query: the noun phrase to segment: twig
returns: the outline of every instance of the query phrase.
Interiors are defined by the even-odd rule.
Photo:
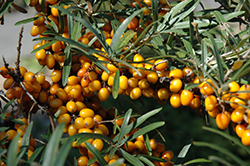
[[[92,0],[86,0],[87,5],[88,9],[88,14],[91,16],[93,12]]]
[[[20,61],[21,49],[22,43],[21,42],[23,35],[23,31],[24,27],[22,25],[21,30],[19,34],[19,38],[17,50],[17,61],[15,62],[16,66],[16,73],[18,78],[22,77],[21,76],[20,69],[19,70]]]
[[[37,103],[33,103],[28,113],[28,117],[27,120],[28,126],[30,124],[31,118],[31,112],[36,104]]]
[[[52,116],[50,113],[48,113],[51,124],[53,132],[55,130],[56,126]]]

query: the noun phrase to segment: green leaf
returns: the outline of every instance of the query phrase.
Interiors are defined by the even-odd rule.
[[[7,157],[8,158],[7,162],[7,166],[13,166],[18,165],[16,164],[20,161],[17,161],[18,147],[18,141],[20,137],[20,133],[17,133],[13,139],[10,143],[10,144],[8,148]]]
[[[5,112],[9,107],[15,100],[16,99],[13,99],[9,101],[4,107],[2,111],[2,113],[6,113]]]
[[[133,165],[138,166],[144,166],[144,164],[137,158],[128,153],[122,149],[121,148],[119,149],[122,155],[127,161]]]
[[[121,127],[120,133],[118,139],[117,145],[119,145],[122,139],[126,134],[124,133],[126,132],[125,129],[127,126],[129,122],[131,116],[132,110],[133,109],[129,109],[126,113]]]
[[[223,15],[226,22],[227,21],[228,21],[234,18],[244,14],[246,12],[244,11],[238,11],[236,12],[235,10],[234,12],[226,14]]]
[[[85,140],[85,141],[89,139],[97,139],[106,140],[104,141],[111,143],[109,144],[114,144],[114,141],[110,138],[106,136],[101,134],[91,133],[80,133],[76,134],[72,136],[71,137],[75,139],[84,138]]]
[[[94,154],[94,155],[97,159],[99,161],[100,165],[104,165],[103,166],[108,164],[105,160],[101,154],[94,146],[87,142],[85,142],[86,148]]]
[[[197,83],[187,83],[184,88],[186,90],[190,90],[195,88],[199,86],[201,84]]]
[[[215,15],[217,21],[221,23],[226,23],[226,21],[222,14],[218,11],[217,10],[212,13]]]
[[[136,36],[136,32],[132,31],[134,30],[129,30],[122,36],[121,40],[119,40],[117,45],[114,51],[115,52],[117,52],[118,50],[118,52],[122,50],[124,46],[128,45],[128,42],[132,39],[135,34]]]
[[[120,74],[119,70],[117,70],[114,77],[114,80],[112,88],[112,94],[114,99],[118,99],[117,98],[119,94],[118,95],[119,90],[120,78]]]
[[[148,134],[144,135],[146,136],[145,140],[145,144],[147,149],[148,155],[150,155],[151,157],[152,153],[152,149],[150,144],[150,140]]]
[[[19,21],[14,24],[16,26],[28,23],[32,22],[40,17],[33,17],[31,18],[30,18],[22,20]]]
[[[52,45],[53,44],[57,42],[57,40],[54,40],[49,42],[45,44],[44,44],[37,48],[32,51],[31,53],[35,53],[40,50]]]
[[[73,31],[71,35],[71,38],[74,40],[78,40],[81,36],[81,34],[82,26],[80,22],[75,22],[74,24]],[[79,12],[77,16],[80,17],[80,13]]]
[[[203,129],[210,132],[217,134],[233,142],[234,142],[234,144],[239,146],[243,149],[249,154],[250,154],[250,149],[242,144],[240,140],[239,139],[232,136],[222,131],[212,128],[204,126],[202,126],[202,130]]]
[[[236,49],[240,49],[239,48],[244,46],[244,44],[246,44],[250,37],[250,36],[249,36],[245,37],[245,38],[240,40],[240,42],[235,49],[238,50]]]
[[[106,52],[110,52],[108,50],[108,46],[106,42],[101,36],[98,32],[98,31],[93,28],[87,21],[80,17],[75,16],[74,14],[60,6],[53,6],[56,8],[66,14],[70,16],[76,20],[80,22],[88,29],[96,36]]]
[[[42,146],[35,149],[35,150],[29,159],[28,158],[28,163],[32,163],[34,160],[35,162],[35,160],[43,149],[44,149],[45,146]]]
[[[193,141],[193,145],[196,146],[198,146],[210,148],[219,152],[227,156],[233,160],[237,163],[238,163],[238,165],[245,166],[249,165],[246,163],[237,156],[229,151],[229,150],[224,148],[220,146],[217,145],[219,144],[214,144],[206,142],[201,142]]]
[[[157,0],[153,0],[151,1],[152,5],[152,9],[153,17],[153,22],[156,22],[158,19],[158,4]],[[155,25],[154,23],[153,30],[154,31],[156,31],[158,24],[157,22]]]
[[[202,39],[201,44],[201,49],[202,53],[201,58],[202,67],[204,71],[207,71],[207,65],[206,61],[207,63],[208,54],[207,47],[206,43],[204,39]],[[203,75],[205,74],[204,72]]]
[[[1,5],[0,12],[0,17],[3,15],[13,2],[15,0],[7,0]]]
[[[57,33],[59,32],[58,26],[56,25],[55,22],[52,21],[53,21],[46,17],[44,17],[48,23],[49,23],[48,26],[51,26],[55,32]],[[51,24],[49,25],[49,24]]]
[[[141,12],[142,12],[142,9],[140,9],[136,11],[131,15],[125,19],[114,34],[110,47],[111,47],[111,52],[113,52],[114,51],[116,47],[119,42],[120,39],[121,41],[121,36],[122,36],[124,32],[127,28],[132,19]]]
[[[57,156],[55,163],[56,166],[64,166],[67,156],[68,157],[70,149],[71,149],[72,145],[72,144],[74,141],[74,139],[70,137],[69,138],[66,142],[66,143],[61,146],[60,149],[60,150]]]
[[[166,55],[166,52],[164,48],[165,48],[162,40],[159,35],[156,36],[149,42],[153,43],[156,47],[157,45],[157,49],[160,51],[161,55]]]
[[[30,0],[24,0],[27,6],[30,5]]]
[[[210,160],[202,158],[197,158],[199,159],[194,159],[187,162],[183,164],[183,166],[191,164],[202,163],[213,162]]]
[[[139,76],[142,76],[140,72],[134,67],[127,62],[123,60],[117,58],[113,58],[115,59],[113,60],[123,64],[124,65],[128,67],[133,69],[136,73],[138,73]]]
[[[221,59],[219,51],[216,43],[213,36],[209,33],[207,32],[205,32],[208,37],[210,38],[212,45],[213,53],[216,59],[217,65],[218,65],[219,77],[221,83],[224,83],[224,74],[222,64],[222,59]]]
[[[164,122],[154,122],[156,123],[152,123],[144,127],[137,131],[132,135],[128,138],[128,142],[129,141],[136,139],[138,136],[143,135],[155,129],[164,125],[166,123]]]
[[[146,164],[146,165],[151,166],[155,166],[150,160],[143,156],[138,156],[138,158]]]
[[[65,126],[65,125],[66,124],[62,123],[58,125],[50,138],[50,139],[47,145],[44,157],[43,166],[54,166],[55,164],[57,153],[59,145],[60,140],[63,134],[63,130]]]
[[[23,138],[21,144],[21,150],[17,158],[17,162],[16,165],[18,165],[18,163],[21,159],[25,153],[26,152],[28,152],[28,149],[30,141],[30,137],[33,125],[33,122],[31,122],[27,128],[23,136]]]
[[[177,166],[181,166],[183,161],[189,150],[192,144],[192,142],[191,142],[187,144],[186,144],[179,153],[175,162],[175,165]]]
[[[125,129],[124,135],[125,134],[129,133],[133,129],[139,126],[140,125],[150,117],[153,116],[161,110],[163,108],[157,108],[159,109],[155,109],[143,115],[138,118],[133,122],[128,125]],[[119,132],[113,140],[115,142],[117,141],[120,134]]]
[[[0,127],[0,132],[4,131],[10,128],[8,127]]]
[[[72,59],[72,55],[70,50],[70,46],[68,45],[67,45],[64,51],[65,51],[65,56],[63,69],[62,78],[62,83],[64,87],[67,83],[68,78],[71,68]]]

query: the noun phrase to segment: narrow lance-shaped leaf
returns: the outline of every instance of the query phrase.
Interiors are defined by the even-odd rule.
[[[54,7],[66,14],[70,16],[76,20],[80,22],[85,26],[96,36],[106,52],[108,52],[108,45],[104,39],[100,37],[102,36],[98,33],[98,31],[93,28],[87,21],[82,18],[75,16],[74,14],[60,6],[56,6]]]
[[[20,137],[20,133],[17,133],[13,139],[10,143],[10,144],[8,148],[7,157],[8,158],[7,162],[7,166],[13,166],[18,164],[15,164],[19,161],[17,161],[18,147],[18,141]]]
[[[128,153],[122,149],[120,147],[120,151],[123,157],[131,164],[137,166],[144,166],[144,165],[139,159],[132,155]]]
[[[133,122],[128,125],[125,129],[124,135],[125,134],[129,133],[132,129],[138,127],[140,125],[150,117],[153,116],[161,110],[163,108],[157,108],[159,109],[155,109],[145,114],[138,118]],[[117,134],[115,138],[112,140],[115,142],[117,141],[120,134],[121,133]]]
[[[2,16],[10,6],[13,2],[15,0],[6,0],[2,5],[0,9],[0,16]]]
[[[29,159],[28,158],[28,163],[30,163],[34,161],[35,161],[35,160],[44,148],[46,146],[42,146],[40,147],[35,149],[33,153]]]
[[[103,166],[108,164],[105,160],[101,154],[94,146],[87,142],[85,142],[86,148],[91,152],[92,152],[99,162],[101,166],[102,164]]]
[[[114,82],[112,88],[112,94],[114,99],[116,99],[117,98],[119,94],[118,95],[119,90],[120,78],[120,74],[119,70],[117,70],[114,77]]]
[[[156,22],[158,19],[158,4],[157,0],[153,0],[151,1],[152,5],[152,9],[153,17],[153,22]],[[157,27],[158,24],[156,24],[158,23],[154,24],[153,29],[153,31],[156,31]]]
[[[155,166],[150,160],[143,156],[138,156],[138,160],[139,159],[149,166]]]
[[[186,144],[179,153],[175,162],[175,165],[177,166],[181,166],[183,161],[183,160],[187,154],[192,144],[192,142],[191,142],[187,144]]]
[[[217,65],[218,65],[219,77],[221,83],[224,83],[224,74],[222,64],[222,60],[220,56],[218,48],[213,36],[209,33],[207,31],[206,34],[210,39],[212,44],[213,49],[213,53],[216,59]]]
[[[199,159],[194,159],[184,163],[183,166],[190,165],[190,164],[203,163],[211,162],[213,161],[203,158],[197,158]]]
[[[118,145],[119,145],[122,139],[126,134],[125,133],[125,129],[127,126],[129,122],[130,116],[131,118],[132,109],[129,109],[126,113],[121,127],[120,134],[118,138],[117,146]]]
[[[143,135],[155,129],[164,125],[166,123],[164,122],[154,122],[156,123],[152,123],[142,128],[136,132],[131,136],[129,137],[128,141],[130,141],[136,139],[138,136]]]
[[[207,50],[207,46],[205,41],[206,40],[202,39],[201,44],[201,50],[202,48],[201,52],[202,50],[201,60],[203,71],[207,71],[207,63],[206,63],[208,56]],[[204,72],[203,75],[205,74]]]
[[[68,44],[65,49],[65,57],[63,69],[62,78],[62,83],[64,87],[67,83],[68,78],[71,68],[71,63],[72,63],[71,61],[72,57],[70,49],[70,47]]]
[[[115,50],[116,47],[120,39],[124,32],[127,28],[132,19],[143,10],[141,9],[139,9],[127,18],[124,20],[115,33],[110,46],[111,48],[112,53],[114,49]]]
[[[63,128],[66,126],[64,125],[66,124],[62,123],[58,125],[52,135],[47,145],[44,157],[43,166],[54,166],[55,164],[57,153],[57,152],[59,145],[60,140],[63,134]]]
[[[33,17],[31,18],[30,18],[22,20],[19,21],[14,24],[16,26],[28,23],[32,22],[40,17]]]
[[[215,11],[213,12],[215,16],[217,21],[220,23],[226,23],[226,21],[222,14],[218,11]]]
[[[44,49],[49,46],[50,46],[58,41],[56,40],[52,40],[54,41],[51,41],[47,43],[46,43],[39,47],[33,50],[31,53],[34,53],[42,49]]]

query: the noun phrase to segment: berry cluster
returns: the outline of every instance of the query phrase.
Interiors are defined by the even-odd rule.
[[[215,85],[216,80],[206,79],[194,72],[193,68],[189,66],[185,66],[181,69],[177,68],[170,70],[169,63],[173,59],[153,58],[145,58],[142,54],[136,53],[125,55],[121,54],[118,61],[113,60],[107,53],[98,40],[94,40],[95,36],[92,32],[87,29],[81,29],[81,35],[76,41],[97,51],[91,55],[94,59],[102,64],[107,70],[102,69],[86,56],[82,55],[77,52],[72,52],[72,59],[66,59],[65,50],[68,43],[61,41],[51,41],[47,39],[54,36],[49,33],[50,29],[55,26],[62,32],[60,37],[71,39],[68,31],[69,27],[66,14],[59,18],[61,13],[55,6],[61,6],[65,9],[69,8],[70,4],[64,5],[56,0],[45,0],[45,10],[42,11],[41,4],[38,0],[34,0],[30,3],[39,13],[35,17],[30,33],[33,36],[39,36],[41,39],[40,43],[35,44],[33,48],[38,50],[35,54],[36,58],[41,66],[45,66],[51,70],[51,81],[46,80],[44,73],[33,73],[26,70],[23,66],[19,68],[19,75],[14,77],[10,72],[16,73],[15,70],[9,67],[0,67],[0,74],[6,79],[3,86],[6,91],[6,96],[9,100],[16,99],[18,103],[22,102],[23,112],[29,113],[31,107],[34,114],[39,108],[36,104],[45,109],[47,114],[57,117],[57,124],[65,123],[66,125],[64,132],[71,136],[80,133],[97,133],[114,138],[113,129],[113,125],[121,126],[123,122],[123,118],[115,117],[113,108],[106,111],[101,105],[101,102],[106,101],[116,90],[119,95],[126,95],[135,100],[143,96],[157,100],[161,104],[165,104],[168,100],[173,108],[179,108],[188,105],[191,109],[202,111],[203,100],[206,111],[211,117],[216,118],[216,123],[220,129],[225,130],[228,126],[231,121],[238,136],[242,139],[242,143],[248,147],[250,144],[250,129],[247,128],[250,115],[246,105],[250,97],[249,93],[250,85],[239,85],[236,81],[229,84],[229,91],[221,92],[219,88]],[[134,17],[129,24],[126,30],[142,33],[145,28],[153,22],[150,16],[152,4],[150,0],[136,0],[127,7],[138,8],[148,7],[143,10],[143,15],[148,16],[145,19]],[[172,151],[165,150],[165,146],[154,139],[150,139],[150,146],[152,150],[152,156],[159,157],[169,162],[165,162],[151,161],[156,165],[171,165],[171,160],[173,156]],[[130,141],[123,145],[123,149],[132,154],[148,154],[143,135],[136,137],[135,141]],[[79,145],[75,141],[72,146],[78,149],[82,156],[77,160],[78,166],[87,165],[89,159],[94,156],[86,147],[84,142]],[[107,45],[111,45],[112,39],[115,35],[110,21],[106,20],[101,28]],[[93,145],[98,151],[102,151],[104,146],[103,140],[99,139],[90,139],[85,141]],[[69,60],[71,65],[70,72],[65,85],[62,82],[64,64]],[[166,0],[159,0],[159,16],[163,15],[170,10]],[[105,160],[110,164],[114,163],[120,156],[116,153],[112,158],[105,156]],[[126,19],[126,15],[117,17],[117,16],[110,14],[110,18],[117,19],[121,24]],[[17,131],[11,129],[6,132],[8,136],[7,140],[11,140]],[[186,87],[190,83],[199,85],[191,89]],[[131,44],[137,40],[137,34],[130,40]],[[125,46],[121,48],[125,53],[129,46]],[[20,126],[16,130],[21,130],[28,126]],[[131,135],[139,129],[135,129],[126,136]],[[63,19],[64,25],[60,25],[60,19]],[[120,86],[116,89],[114,88],[115,84]],[[133,65],[129,68],[126,63]],[[116,78],[119,72],[119,79]],[[130,123],[135,119],[131,118]],[[97,162],[91,165],[98,165]],[[112,122],[110,127],[108,122]],[[221,97],[217,96],[222,93]]]

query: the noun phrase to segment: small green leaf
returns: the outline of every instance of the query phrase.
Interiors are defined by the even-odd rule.
[[[108,164],[105,160],[101,154],[94,146],[87,142],[85,142],[86,148],[94,154],[94,155],[97,159],[99,161],[100,165],[104,165],[103,166]]]
[[[189,142],[191,143],[186,144],[179,153],[175,162],[175,165],[177,166],[181,166],[185,157],[187,154],[192,144],[192,142]]]
[[[122,158],[118,158],[120,159],[116,159],[118,160],[114,163],[108,166],[119,166],[123,164],[124,163],[124,159]]]
[[[50,139],[47,145],[44,157],[43,166],[54,166],[55,164],[57,153],[59,145],[60,140],[63,134],[63,130],[65,126],[65,125],[66,124],[62,123],[58,125],[50,138]]]
[[[133,31],[133,30],[129,30],[122,36],[121,40],[119,40],[117,45],[114,51],[117,52],[118,50],[118,52],[122,50],[124,46],[128,45],[128,42],[132,39],[135,34],[136,36],[136,32]]]
[[[30,0],[24,0],[27,6],[31,5],[30,4]]]
[[[137,166],[144,166],[144,164],[137,158],[128,153],[122,149],[121,148],[119,149],[123,157],[131,164]]]
[[[35,160],[43,149],[44,149],[45,146],[41,146],[41,147],[36,148],[31,156],[28,161],[28,163],[32,163],[34,160],[35,162]]]
[[[226,23],[226,21],[222,14],[218,11],[217,10],[213,12],[215,16],[217,21],[220,23]]]
[[[193,145],[196,146],[198,146],[210,148],[219,152],[229,157],[237,163],[238,163],[238,165],[245,166],[249,165],[248,164],[237,156],[231,152],[227,149],[223,148],[222,146],[218,146],[218,144],[214,144],[206,142],[201,142],[193,141]]]
[[[166,123],[164,122],[154,122],[156,123],[152,123],[142,128],[134,133],[134,134],[129,137],[128,141],[130,141],[136,139],[138,136],[143,135],[155,129],[164,125]]]
[[[80,38],[81,34],[82,26],[80,22],[75,22],[74,25],[73,30],[71,36],[72,39],[74,40],[78,40]],[[81,17],[80,14],[79,12],[77,16],[80,17]]]
[[[7,166],[13,166],[17,165],[18,161],[17,162],[18,146],[18,141],[20,137],[20,133],[17,133],[13,139],[10,143],[10,144],[8,148],[7,157],[8,158],[7,162]]]
[[[57,156],[55,163],[56,166],[64,166],[67,156],[68,157],[70,149],[71,149],[72,145],[73,141],[74,143],[74,138],[73,140],[70,136],[69,138],[66,142],[66,143],[61,146],[60,149],[60,150]]]
[[[53,44],[57,42],[57,40],[52,40],[54,41],[51,41],[42,45],[39,47],[33,50],[31,53],[35,53],[40,50],[52,45]]]
[[[189,90],[197,87],[201,84],[198,83],[190,83],[186,84],[184,88],[185,90]]]
[[[133,109],[129,109],[126,113],[121,127],[120,133],[118,139],[117,145],[119,145],[122,139],[126,134],[124,133],[126,132],[125,129],[127,126],[129,122],[131,116],[132,110]]]
[[[152,149],[150,143],[149,137],[147,133],[145,136],[146,136],[145,140],[145,144],[147,149],[148,155],[151,156],[152,154]]]
[[[153,116],[161,110],[163,108],[157,108],[159,109],[155,109],[145,114],[138,118],[133,122],[128,125],[125,129],[124,135],[125,134],[126,134],[133,130],[135,128],[139,126],[140,125],[150,117]],[[119,132],[113,140],[115,142],[117,141],[120,134]]]
[[[152,5],[152,9],[153,17],[153,22],[156,22],[158,19],[158,4],[157,0],[153,0],[151,1]],[[154,24],[153,29],[153,31],[156,31],[158,24],[156,24],[158,23]]]
[[[202,39],[201,44],[201,48],[202,52],[201,59],[202,66],[204,73],[203,71],[203,75],[205,75],[205,73],[204,72],[207,71],[207,65],[206,61],[207,63],[208,54],[207,47],[206,43],[204,39]]]
[[[183,164],[183,166],[191,164],[202,163],[213,162],[210,160],[202,158],[197,158],[199,159],[194,159],[187,162]]]
[[[139,159],[145,163],[146,165],[151,166],[155,166],[150,160],[143,156],[138,156],[138,160]]]
[[[5,112],[9,107],[15,100],[16,99],[13,99],[9,101],[4,107],[2,111],[2,113],[6,113]]]
[[[120,39],[121,41],[121,37],[126,29],[127,29],[127,27],[133,18],[141,12],[142,12],[142,9],[140,9],[136,11],[131,15],[124,20],[115,33],[112,39],[111,45],[110,45],[112,53],[114,51],[116,47],[119,42]]]
[[[246,12],[244,11],[237,11],[239,12],[234,11],[234,12],[226,14],[223,15],[225,20],[228,21],[229,21],[234,18],[244,14]]]
[[[0,12],[0,16],[2,16],[10,6],[13,2],[15,0],[8,0],[4,1],[5,2],[1,5]]]
[[[0,132],[4,131],[10,128],[8,127],[0,127]]]
[[[120,78],[120,74],[119,70],[117,70],[114,77],[114,80],[112,88],[112,94],[114,99],[118,99],[117,98],[119,94],[118,95],[119,90]]]
[[[62,83],[64,87],[67,83],[68,79],[68,78],[71,68],[72,59],[72,55],[70,50],[70,46],[68,45],[67,45],[64,51],[65,51],[65,56],[63,69],[62,78]]]
[[[213,36],[209,33],[207,32],[205,32],[208,37],[210,38],[212,45],[213,53],[216,59],[216,60],[218,67],[220,82],[223,83],[224,83],[224,74],[222,64],[222,59],[221,59],[219,51],[216,43]]]
[[[14,24],[16,26],[28,23],[32,22],[40,17],[33,17],[31,18],[30,18],[22,20],[19,21]]]

